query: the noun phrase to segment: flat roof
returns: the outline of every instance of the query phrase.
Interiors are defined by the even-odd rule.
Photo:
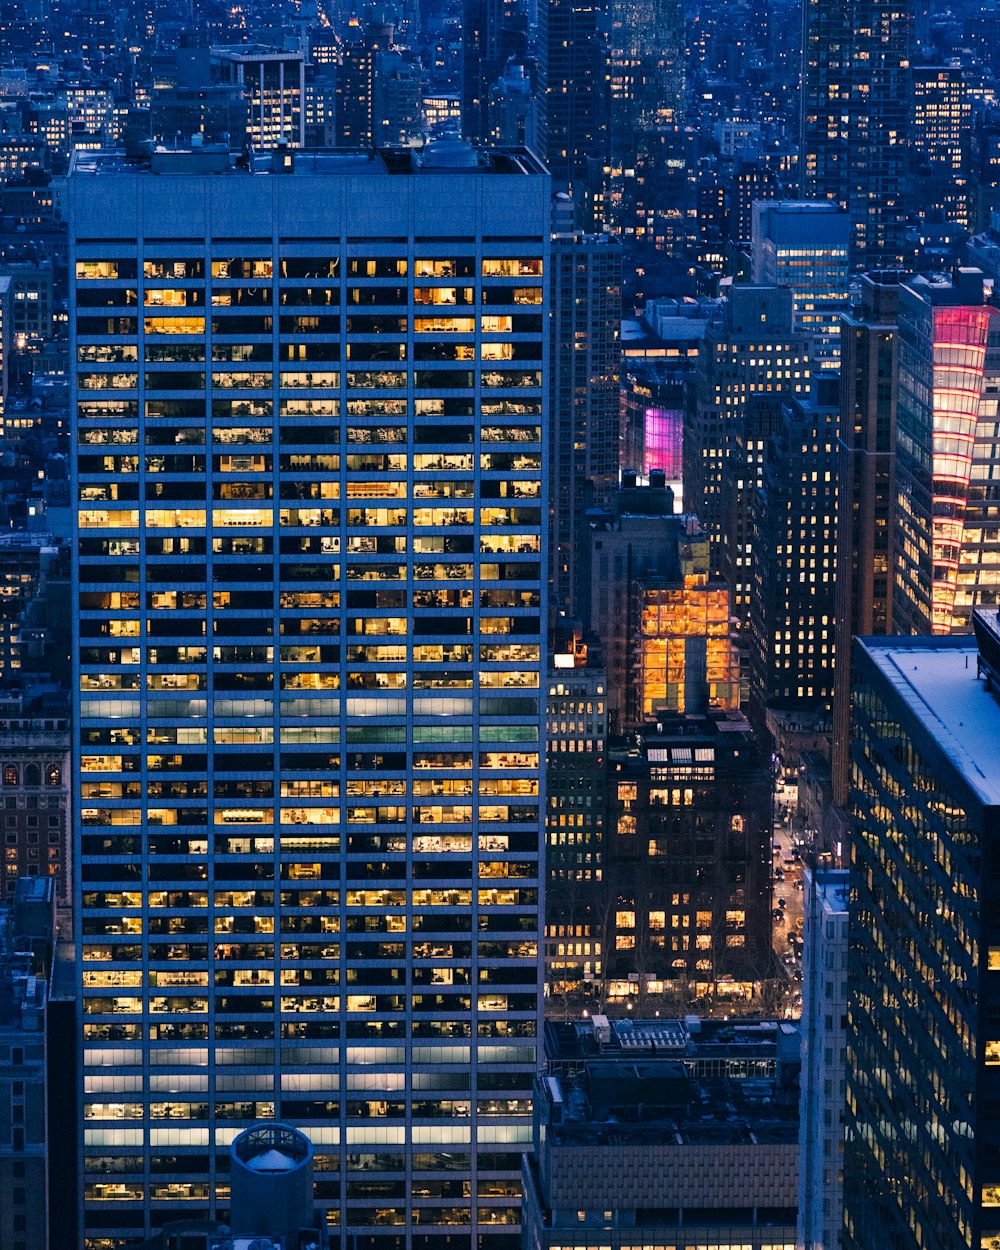
[[[76,177],[120,175],[147,177],[169,175],[207,175],[237,177],[263,173],[279,176],[366,174],[371,175],[545,175],[549,171],[529,149],[497,149],[484,152],[463,141],[445,138],[428,142],[422,149],[384,147],[375,150],[355,148],[320,149],[298,148],[255,150],[251,156],[229,150],[219,143],[181,150],[162,146],[143,156],[134,157],[116,149],[74,151],[71,157],[70,174]]]
[[[916,717],[924,725],[941,750],[985,805],[1000,806],[1000,704],[985,688],[979,676],[977,647],[973,637],[930,639],[870,638],[858,640],[868,656]]]
[[[849,911],[849,869],[817,868],[806,872],[811,872],[814,889],[819,903],[835,914]]]

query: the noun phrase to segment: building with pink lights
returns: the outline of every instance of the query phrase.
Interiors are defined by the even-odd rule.
[[[624,466],[646,476],[652,471],[660,470],[677,497],[682,477],[682,462],[685,372],[673,361],[646,360],[631,362],[621,382],[624,437]]]
[[[1000,380],[1000,311],[985,304],[982,271],[960,268],[951,279],[918,276],[905,284],[900,293],[896,477],[896,574],[892,617],[896,632],[918,634],[967,631],[973,606],[1000,603],[1000,479],[994,486],[992,473],[1000,473],[1000,446],[994,436],[997,418],[997,385]]]

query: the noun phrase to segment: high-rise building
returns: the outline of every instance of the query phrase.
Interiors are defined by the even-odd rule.
[[[58,1181],[49,1166],[50,1137],[48,1107],[49,1053],[47,1019],[49,970],[52,962],[55,904],[53,882],[37,877],[20,880],[16,894],[0,903],[0,1056],[0,1097],[3,1101],[5,1125],[0,1141],[0,1189],[5,1197],[0,1207],[0,1243],[10,1250],[48,1250],[50,1243],[50,1178],[55,1199]]]
[[[546,879],[545,954],[546,993],[551,995],[575,991],[602,972],[602,954],[596,932],[594,901],[600,897],[604,872],[605,844],[607,737],[607,685],[599,648],[575,630],[568,639],[557,637],[551,651],[547,685],[546,782]]]
[[[89,152],[70,173],[73,337],[74,483],[78,483],[74,721],[80,738],[75,824],[79,893],[82,1217],[89,1244],[129,1245],[170,1219],[225,1217],[227,1145],[254,1121],[282,1119],[313,1140],[319,1207],[343,1247],[430,1250],[451,1238],[497,1250],[518,1237],[520,1152],[531,1138],[527,1110],[540,1030],[538,853],[543,819],[541,652],[544,641],[548,178],[528,154],[459,161],[451,144],[442,167],[433,153],[289,153],[273,173],[216,167],[213,153],[154,154],[148,167]]]
[[[892,633],[892,595],[895,572],[893,479],[896,440],[897,360],[897,325],[901,274],[892,271],[863,275],[860,284],[860,303],[842,317],[841,350],[839,491],[832,754],[833,802],[843,807],[848,800],[851,693],[852,637]]]
[[[803,871],[802,1034],[802,1069],[800,1078],[798,1244],[804,1250],[836,1250],[843,1222],[843,1169],[845,1096],[849,871],[813,866]]]
[[[755,284],[790,287],[793,297],[793,320],[796,329],[811,334],[811,358],[813,370],[834,370],[840,366],[840,315],[848,305],[850,217],[831,202],[759,201],[753,205],[751,276]]]
[[[616,0],[609,6],[611,26],[608,55],[608,140],[610,159],[608,219],[614,229],[637,244],[657,250],[667,250],[695,229],[693,195],[686,178],[686,148],[682,129],[685,97],[685,36],[683,10],[677,0]],[[691,197],[691,223],[686,222],[686,199]]]
[[[273,148],[280,142],[301,147],[305,141],[305,58],[301,52],[279,52],[263,47],[239,47],[215,49],[213,53],[220,82],[238,84],[245,92],[249,110],[247,136],[256,147]]]
[[[488,102],[491,89],[511,59],[523,63],[527,53],[528,39],[528,24],[525,6],[518,0],[462,0],[462,135],[472,142],[486,142],[489,132]]]
[[[620,389],[622,283],[622,249],[619,241],[604,235],[555,235],[552,240],[549,431],[550,483],[549,512],[550,541],[549,572],[551,588],[560,606],[572,612],[580,610],[580,559],[588,559],[584,513],[588,507],[607,507],[618,484],[621,434]],[[541,294],[537,289],[516,295],[520,299]]]
[[[772,972],[770,862],[772,787],[770,755],[741,712],[712,712],[701,714],[668,714],[609,745],[609,802],[603,891],[595,910],[597,934],[604,952],[603,998],[626,998],[635,985],[651,992],[673,989],[699,996],[730,993],[747,999]]]
[[[599,33],[600,11],[594,0],[548,0],[546,7],[547,32],[546,123],[548,164],[555,185],[573,190],[578,182],[587,178],[589,160],[603,158],[605,148],[605,115],[604,102],[605,80],[604,45]]]
[[[969,174],[972,132],[972,104],[969,91],[968,71],[956,65],[945,67],[918,66],[912,70],[913,113],[911,140],[915,159],[914,200],[924,215],[938,214],[968,229],[971,223],[972,189]]]
[[[810,389],[809,337],[793,329],[793,297],[788,289],[747,285],[731,287],[721,320],[710,324],[701,348],[686,407],[683,452],[684,507],[699,518],[712,543],[712,572],[718,576],[724,566],[726,503],[723,493],[725,465],[746,416],[747,400],[752,396],[806,396]]]
[[[856,645],[856,688],[853,733],[853,844],[848,969],[846,1140],[844,1157],[845,1247],[864,1250],[874,1246],[989,1246],[1000,1234],[1000,1165],[995,1148],[995,1106],[1000,1074],[1000,1033],[997,998],[1000,945],[996,914],[997,866],[993,853],[1000,814],[1000,636],[994,611],[974,614],[977,646],[969,637],[864,639]]]
[[[985,378],[1000,374],[1000,360],[987,366],[987,350],[991,340],[1000,346],[993,323],[999,312],[984,303],[982,274],[979,270],[958,270],[952,279],[919,276],[905,283],[900,290],[894,548],[896,557],[891,624],[897,633],[945,633],[968,626],[969,613],[976,602],[996,602],[1000,586],[1000,572],[986,552],[997,547],[997,526],[987,506],[977,510],[971,493],[976,463],[995,463],[995,397],[988,406],[991,419],[980,429]],[[977,483],[977,495],[985,503],[985,490]]]
[[[781,421],[766,450],[762,485],[753,502],[751,555],[753,575],[750,599],[750,679],[749,702],[751,719],[758,728],[764,723],[766,707],[782,710],[829,709],[833,695],[834,639],[838,496],[837,478],[839,409],[836,404],[792,400],[783,405]]]
[[[376,58],[373,85],[373,142],[378,147],[415,143],[422,138],[422,80],[420,62],[404,49],[391,46],[379,50]]]
[[[800,140],[801,188],[804,199],[831,199],[849,212],[853,231],[852,261],[860,269],[898,268],[905,255],[904,234],[910,171],[910,150],[907,140],[911,118],[910,64],[916,4],[911,0],[854,0],[833,4],[823,0],[806,0],[803,4]]]

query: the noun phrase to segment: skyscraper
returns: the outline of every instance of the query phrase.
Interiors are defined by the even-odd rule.
[[[622,303],[622,248],[619,241],[604,235],[554,235],[552,242],[552,309],[549,419],[550,490],[549,507],[550,551],[549,582],[560,606],[574,613],[584,610],[579,600],[580,560],[589,560],[583,517],[587,507],[607,507],[618,484],[621,434],[620,369],[621,354],[620,335]]]
[[[853,852],[848,973],[846,1138],[844,1159],[845,1247],[860,1250],[875,1246],[989,1246],[1000,1234],[1000,1169],[995,1142],[1000,1046],[997,993],[1000,950],[996,906],[998,871],[994,848],[1000,816],[1000,680],[1000,635],[993,611],[975,614],[978,649],[970,638],[869,638],[857,643],[853,752]]]
[[[924,215],[938,213],[968,229],[971,222],[972,188],[969,176],[972,132],[972,106],[968,71],[957,65],[944,67],[918,67],[913,70],[913,107],[912,140],[916,166],[915,196]]]
[[[953,280],[919,276],[905,283],[900,292],[897,420],[895,574],[892,615],[894,629],[901,633],[946,633],[967,623],[979,583],[990,591],[986,602],[995,601],[999,585],[992,567],[976,568],[985,535],[982,515],[977,526],[969,526],[974,461],[993,463],[996,457],[992,420],[978,439],[989,342],[997,310],[983,303],[983,274],[978,270],[957,270]],[[997,541],[991,531],[989,547]]]
[[[645,246],[661,249],[678,241],[687,229],[681,201],[693,192],[686,179],[683,124],[685,93],[684,23],[682,6],[675,0],[615,0],[610,6],[608,132],[610,172],[608,219],[617,231]]]
[[[171,1218],[225,1217],[227,1144],[254,1120],[283,1118],[313,1139],[321,1208],[350,1250],[466,1244],[501,1248],[517,1237],[520,1151],[530,1138],[527,1101],[538,1055],[539,840],[542,815],[540,664],[544,634],[547,177],[528,155],[498,155],[485,164],[449,145],[443,168],[433,154],[291,154],[252,173],[211,153],[156,153],[147,167],[88,152],[71,172],[75,481],[79,485],[75,679],[81,767],[75,794],[81,1006],[83,1218],[87,1238],[126,1245]]]
[[[756,284],[789,287],[793,295],[793,321],[796,329],[811,334],[811,357],[813,370],[836,370],[840,365],[840,314],[847,309],[849,264],[850,218],[830,202],[758,201],[753,205],[752,279]]]
[[[810,371],[808,337],[793,329],[793,304],[791,291],[775,287],[735,286],[729,292],[722,321],[710,323],[699,356],[686,407],[683,447],[684,500],[686,509],[698,517],[712,541],[712,570],[717,576],[724,566],[726,503],[723,494],[725,466],[746,416],[747,401],[751,396],[808,395]]]
[[[852,258],[859,269],[898,268],[904,257],[905,199],[909,181],[910,66],[915,0],[846,0],[841,4],[822,0],[803,0],[800,162],[803,199],[831,199],[849,212],[854,232]]]
[[[778,429],[770,438],[765,458],[762,487],[754,498],[751,529],[750,662],[750,714],[756,728],[764,724],[765,708],[826,710],[832,704],[833,689],[835,593],[838,495],[837,479],[839,410],[835,405],[791,400],[784,404]]]
[[[802,1071],[800,1079],[798,1244],[805,1250],[836,1250],[843,1222],[843,1173],[846,1036],[849,872],[844,869],[812,867],[803,872],[803,965],[801,1030],[802,1042]]]
[[[527,16],[523,5],[516,0],[462,0],[462,46],[463,64],[462,87],[462,134],[471,141],[486,142],[489,132],[488,104],[490,91],[511,58],[522,62],[527,52]]]
[[[544,6],[547,24],[546,87],[546,127],[549,168],[555,184],[573,189],[587,174],[588,161],[601,159],[605,150],[605,112],[604,108],[605,78],[604,45],[598,31],[600,14],[594,0],[549,0]]]
[[[844,806],[848,800],[853,637],[892,632],[892,596],[895,573],[893,484],[896,440],[897,362],[897,326],[900,284],[904,276],[892,271],[864,275],[860,282],[860,304],[842,317],[841,335],[840,432],[838,478],[839,489],[832,755],[833,801]]]

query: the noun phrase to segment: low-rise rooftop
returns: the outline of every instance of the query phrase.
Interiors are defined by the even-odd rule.
[[[610,1022],[600,1015],[576,1022],[550,1022],[545,1026],[548,1075],[541,1080],[539,1091],[548,1104],[548,1130],[553,1146],[613,1146],[639,1142],[653,1145],[786,1143],[796,1141],[798,1128],[799,1033],[797,1025],[789,1021],[646,1020]]]

